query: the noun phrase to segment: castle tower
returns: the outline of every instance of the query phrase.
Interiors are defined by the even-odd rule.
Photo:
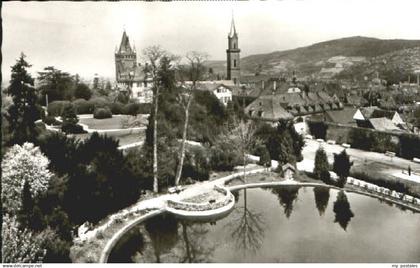
[[[227,79],[233,81],[235,85],[239,85],[240,73],[240,51],[238,43],[238,34],[237,34],[234,22],[233,16],[232,15],[232,20],[230,32],[228,36],[228,49],[226,50],[227,54]]]
[[[115,53],[116,74],[116,78],[117,82],[127,82],[134,78],[134,74],[133,70],[136,68],[137,62],[136,52],[132,48],[130,44],[128,36],[124,30],[119,48]]]

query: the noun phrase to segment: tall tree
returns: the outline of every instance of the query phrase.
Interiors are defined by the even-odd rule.
[[[45,95],[48,94],[48,98],[49,102],[56,100],[71,100],[73,96],[74,92],[74,82],[72,76],[68,73],[57,69],[52,66],[47,66],[49,67],[45,67],[43,72],[38,72],[39,75],[38,78],[40,85],[38,89],[41,93],[42,101],[46,100],[45,99]]]
[[[338,176],[340,180],[339,181],[339,187],[343,187],[350,172],[350,169],[354,162],[350,162],[350,159],[348,155],[344,149],[340,154],[334,154],[334,157],[333,170]]]
[[[186,57],[189,63],[188,69],[186,70],[189,75],[190,84],[183,83],[183,87],[187,90],[180,89],[182,90],[178,96],[178,101],[181,105],[184,111],[184,122],[182,138],[181,146],[179,154],[179,162],[177,168],[175,179],[175,185],[178,185],[181,177],[182,171],[185,155],[185,148],[187,136],[189,117],[189,111],[190,107],[198,82],[202,80],[205,69],[203,63],[207,56],[205,54],[193,51],[188,53]]]
[[[34,141],[37,135],[35,125],[35,120],[39,119],[40,109],[36,103],[36,94],[34,86],[34,80],[28,72],[27,69],[32,66],[24,60],[26,56],[22,53],[15,65],[11,67],[12,71],[10,85],[7,89],[7,94],[11,96],[14,102],[8,107],[6,117],[8,121],[11,135],[11,140],[12,144],[16,143],[21,144],[27,141]]]
[[[164,84],[162,73],[162,65],[166,64],[171,57],[168,52],[164,50],[159,46],[152,46],[145,48],[143,52],[145,59],[146,57],[147,65],[145,72],[150,75],[153,81],[152,89],[153,91],[153,131],[153,191],[158,193],[158,160],[157,149],[158,143],[157,138],[158,134],[157,127],[159,105],[158,101],[161,88]]]
[[[325,150],[320,146],[316,152],[315,159],[314,169],[313,172],[316,178],[321,180],[326,183],[328,183],[330,179],[329,169],[329,165],[327,156]]]

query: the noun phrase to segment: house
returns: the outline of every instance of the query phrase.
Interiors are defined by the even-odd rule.
[[[400,131],[401,129],[396,126],[391,120],[385,117],[381,117],[379,118],[373,118],[369,119],[369,121],[373,129],[381,131]]]
[[[123,92],[128,92],[132,98],[136,98],[141,103],[151,103],[153,96],[152,87],[153,81],[148,72],[148,65],[143,66],[137,63],[137,56],[135,46],[131,47],[128,36],[124,30],[120,45],[118,50],[115,51],[116,80],[118,89]]]
[[[293,180],[293,177],[296,171],[296,170],[292,164],[288,163],[282,166],[283,177],[286,179],[284,180]]]
[[[344,125],[352,126],[356,126],[356,122],[353,118],[354,115],[358,109],[357,108],[349,107],[345,107],[341,110],[336,110],[326,111],[324,114],[324,121]]]
[[[255,100],[245,108],[245,114],[251,118],[267,121],[274,123],[280,120],[288,120],[293,119],[293,115],[286,111],[282,106],[278,98],[273,98],[273,96],[264,95],[266,96],[261,96]]]
[[[231,100],[232,102],[232,90],[231,86],[228,86],[224,84],[218,82],[208,81],[202,81],[204,82],[200,82],[197,86],[197,90],[206,91],[213,93],[216,97],[222,104],[226,106]],[[192,82],[186,82],[186,84],[190,83]]]
[[[356,122],[358,127],[372,128],[372,126],[369,120],[375,118],[385,118],[389,119],[393,117],[393,112],[388,111],[384,110],[381,109],[376,106],[371,106],[367,107],[362,107],[358,109],[357,110],[354,115],[353,118]]]

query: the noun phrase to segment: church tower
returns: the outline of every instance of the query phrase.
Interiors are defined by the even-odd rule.
[[[228,49],[226,50],[227,54],[227,79],[233,81],[235,85],[239,85],[240,73],[240,50],[238,44],[238,35],[236,31],[234,20],[233,16],[232,15],[232,20],[230,32],[228,36]]]
[[[124,30],[121,42],[118,50],[115,51],[116,76],[117,82],[123,82],[131,84],[130,80],[134,79],[134,71],[136,67],[137,63],[136,51],[131,47],[128,36]]]

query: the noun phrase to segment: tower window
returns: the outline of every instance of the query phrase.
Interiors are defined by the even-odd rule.
[[[238,66],[237,65],[237,63],[235,59],[234,61],[234,67]]]

